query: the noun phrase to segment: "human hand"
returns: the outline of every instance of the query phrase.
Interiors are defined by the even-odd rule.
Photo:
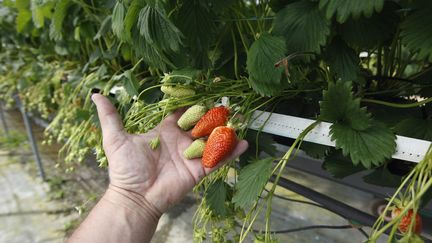
[[[97,108],[103,135],[103,147],[109,163],[110,189],[118,190],[132,200],[143,200],[149,203],[159,215],[164,212],[171,206],[181,200],[202,178],[218,168],[204,168],[201,163],[201,159],[186,160],[183,156],[183,151],[191,144],[193,140],[189,133],[182,130],[177,126],[177,121],[181,115],[180,110],[168,117],[154,129],[145,134],[134,135],[125,132],[120,118],[115,108],[106,97],[95,93],[92,98]],[[248,145],[245,140],[240,140],[233,152],[227,157],[226,161],[234,159],[246,151]],[[159,134],[160,138],[160,146],[154,150],[150,149],[149,142]]]

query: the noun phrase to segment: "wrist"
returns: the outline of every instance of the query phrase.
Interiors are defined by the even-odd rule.
[[[161,215],[143,196],[127,190],[110,185],[101,199],[95,206],[85,220],[69,239],[68,242],[118,242],[150,242],[153,235],[157,227],[158,221]]]
[[[157,208],[142,195],[138,193],[121,188],[110,184],[102,199],[118,206],[124,208],[141,216],[145,220],[151,220],[157,223],[162,214]]]

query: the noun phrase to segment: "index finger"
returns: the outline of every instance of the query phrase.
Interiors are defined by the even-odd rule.
[[[104,139],[109,139],[113,137],[117,137],[124,134],[123,125],[119,115],[116,109],[108,99],[104,96],[96,93],[91,96],[92,99],[96,106]]]

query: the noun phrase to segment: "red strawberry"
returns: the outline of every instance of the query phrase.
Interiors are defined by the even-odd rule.
[[[414,213],[412,209],[410,209],[402,218],[399,224],[398,228],[401,233],[407,233],[410,227],[412,218]],[[413,230],[416,234],[420,234],[422,231],[422,220],[419,214],[416,213],[415,218],[415,224],[413,228]],[[392,212],[392,218],[396,217],[400,214],[403,209],[399,208],[395,208]]]
[[[217,165],[221,161],[229,154],[231,153],[234,148],[236,144],[236,135],[235,131],[231,127],[223,126],[219,126],[213,130],[209,137],[205,146],[202,159],[202,163],[204,167],[211,168]]]
[[[209,110],[198,122],[192,130],[192,135],[194,138],[198,138],[210,135],[215,128],[219,126],[223,126],[227,124],[229,113],[229,109],[223,106],[219,106],[221,107],[216,107]]]

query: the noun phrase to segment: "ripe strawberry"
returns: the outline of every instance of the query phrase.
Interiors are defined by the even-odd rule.
[[[223,106],[219,106],[221,107],[216,107],[211,109],[200,119],[196,125],[192,130],[192,135],[194,138],[198,138],[210,135],[215,128],[219,126],[225,126],[228,120],[229,112],[228,108],[227,108]]]
[[[183,154],[186,159],[192,159],[202,157],[202,156],[206,142],[205,141],[201,139],[198,139],[191,143],[191,144],[184,152]]]
[[[410,228],[412,218],[414,213],[412,209],[410,209],[402,218],[399,224],[398,228],[401,233],[407,233]],[[419,214],[416,213],[415,218],[415,224],[413,228],[413,230],[416,234],[420,234],[422,231],[422,220]],[[403,209],[401,208],[396,208],[392,210],[392,218],[398,217]]]
[[[161,86],[161,91],[164,93],[173,97],[180,98],[182,97],[195,95],[195,90],[184,87],[178,86],[174,86],[165,85]]]
[[[231,127],[223,126],[219,126],[213,130],[209,137],[203,152],[202,163],[204,167],[211,168],[217,165],[221,161],[230,153],[231,153],[234,148],[236,144],[236,135],[235,131]]]
[[[205,106],[199,105],[195,105],[187,109],[179,119],[177,123],[179,127],[183,129],[184,130],[188,130],[192,128],[201,118],[206,112],[207,110]]]

